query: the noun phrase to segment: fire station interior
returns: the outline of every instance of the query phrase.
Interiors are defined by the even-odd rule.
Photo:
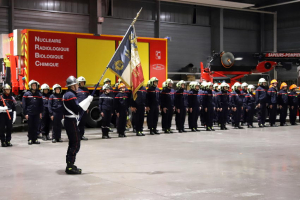
[[[299,117],[300,103],[299,93],[300,81],[300,0],[0,0],[0,160],[0,200],[17,199],[90,199],[113,200],[244,200],[300,200],[300,153]],[[52,114],[47,106],[56,100],[63,114]],[[70,101],[75,103],[76,109],[73,113]],[[119,61],[115,56],[121,55]]]

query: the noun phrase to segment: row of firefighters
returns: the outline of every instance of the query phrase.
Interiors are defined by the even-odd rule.
[[[147,123],[151,135],[159,134],[157,127],[159,114],[161,110],[162,118],[162,128],[165,133],[174,133],[171,129],[172,119],[175,111],[176,128],[181,132],[186,132],[184,125],[187,113],[189,129],[194,132],[198,131],[198,118],[200,118],[207,131],[214,131],[213,124],[217,123],[221,130],[227,130],[226,126],[230,115],[233,127],[242,130],[241,122],[247,124],[248,128],[253,128],[253,118],[256,111],[259,127],[265,127],[266,112],[269,111],[269,122],[272,127],[276,126],[276,116],[279,108],[280,116],[280,125],[285,127],[288,108],[290,112],[289,118],[292,125],[296,125],[296,117],[299,106],[299,99],[296,91],[297,85],[290,85],[288,94],[286,83],[282,83],[278,92],[277,89],[277,80],[272,80],[269,88],[264,78],[259,79],[257,88],[253,85],[235,83],[232,87],[232,92],[228,92],[230,86],[224,82],[219,85],[208,82],[193,82],[189,83],[190,91],[186,90],[187,85],[185,81],[179,81],[176,85],[177,90],[173,90],[173,82],[170,78],[164,82],[162,91],[157,87],[159,80],[153,76],[148,83],[148,90],[142,85],[137,92],[137,97],[134,101],[131,94],[120,78],[114,91],[111,86],[111,80],[105,79],[99,98],[99,107],[102,118],[102,139],[109,139],[110,125],[115,114],[118,137],[126,137],[125,133],[128,116],[130,108],[133,115],[132,124],[137,136],[143,136],[144,115],[147,111]],[[37,138],[41,131],[44,140],[50,140],[54,143],[61,141],[62,120],[69,139],[69,146],[67,154],[67,173],[79,172],[74,164],[76,155],[80,147],[80,140],[87,140],[84,134],[88,108],[93,99],[85,85],[86,81],[84,77],[77,78],[70,76],[67,80],[68,91],[62,95],[62,86],[54,84],[52,95],[48,84],[43,84],[39,89],[39,83],[33,79],[29,83],[29,91],[25,92],[22,99],[23,114],[28,121],[28,145],[40,144]],[[3,94],[0,98],[0,134],[2,147],[12,146],[11,141],[12,124],[16,121],[16,102],[11,93],[11,88],[7,83],[3,88]],[[49,135],[51,121],[52,123],[52,139]]]

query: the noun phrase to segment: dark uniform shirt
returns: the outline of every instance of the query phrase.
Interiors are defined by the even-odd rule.
[[[200,105],[200,98],[197,98],[200,96],[198,91],[197,90],[193,90],[193,89],[189,91],[188,96],[188,107],[191,108],[196,108],[198,107],[199,109]]]
[[[166,89],[162,90],[161,95],[161,104],[162,108],[173,108],[174,106],[174,101],[175,97],[174,99],[175,94],[174,96],[175,93],[174,89],[164,88]]]
[[[27,91],[23,96],[22,102],[23,112],[24,115],[34,115],[39,114],[43,112],[43,101],[41,93],[38,91],[37,91],[34,93],[31,92],[33,91]]]
[[[114,98],[112,97],[110,93],[106,94],[107,93],[104,93],[100,95],[99,102],[99,106],[100,112],[103,112],[105,110],[113,111]]]
[[[160,92],[159,88],[155,87],[150,87],[147,89],[146,100],[146,107],[159,106],[160,102]]]
[[[291,91],[293,92],[290,92],[288,96],[289,98],[288,97],[289,101],[289,106],[299,107],[298,106],[298,95],[295,91]]]
[[[85,99],[90,95],[89,90],[85,87],[79,87],[77,91],[77,96],[76,94],[78,102],[79,103],[81,102]]]
[[[243,102],[243,107],[246,109],[251,109],[255,108],[256,104],[255,103],[255,95],[251,94],[253,93],[249,93],[247,94],[246,94],[244,99]]]
[[[264,88],[266,87],[260,86],[256,89],[255,97],[256,101],[256,104],[263,103],[268,103],[267,100],[267,90]]]
[[[62,113],[64,109],[62,99],[62,97],[64,95],[60,94],[52,94],[49,98],[48,106],[49,112],[52,117],[53,113],[53,112],[60,113]]]
[[[137,97],[135,101],[134,101],[132,96],[130,105],[131,107],[135,107],[136,108],[138,106],[145,106],[146,104],[146,96],[147,92],[145,87],[143,85],[137,92]]]
[[[43,106],[45,110],[48,110],[48,105],[50,94],[49,93],[45,94],[43,93],[42,97],[43,99]]]
[[[12,110],[10,111],[12,112],[16,111],[16,107],[15,105],[16,101],[14,97],[9,94],[9,95],[4,94],[0,96],[0,106],[3,107],[4,107],[3,99],[4,99],[5,103],[8,108],[8,110]]]
[[[64,95],[63,98],[63,102],[66,107],[76,115],[78,115],[80,109],[79,108],[78,101],[76,95],[77,93],[76,92],[72,90],[68,90]],[[65,117],[67,115],[72,115],[72,113],[70,113],[64,106],[64,113]]]
[[[121,110],[128,110],[129,105],[129,101],[128,96],[125,92],[123,93],[121,92],[117,94],[115,98],[115,109],[118,114],[120,111]]]
[[[288,94],[286,90],[280,90],[278,93],[278,104],[282,106],[285,105],[289,104],[288,103]]]
[[[183,89],[180,89],[176,91],[175,96],[175,106],[177,109],[182,108],[187,108],[188,106],[188,93],[187,91]]]
[[[236,91],[232,92],[230,100],[231,107],[239,107],[243,106],[243,98],[240,97],[241,95],[239,90],[234,90]]]
[[[226,91],[223,90],[221,91],[216,94],[217,96],[217,107],[220,108],[229,107],[229,97],[230,93]]]
[[[268,92],[268,96],[269,100],[268,103],[275,104],[277,103],[277,89],[273,87],[269,88]]]

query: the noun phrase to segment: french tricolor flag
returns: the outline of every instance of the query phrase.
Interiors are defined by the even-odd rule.
[[[144,77],[141,62],[138,51],[137,43],[137,39],[134,26],[131,25],[117,49],[113,57],[108,66],[112,71],[115,75],[122,79],[122,80],[128,87],[132,87],[133,98],[134,100],[137,98],[137,94],[136,94],[139,89],[144,83]]]

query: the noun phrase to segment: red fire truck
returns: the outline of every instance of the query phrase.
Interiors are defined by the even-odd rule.
[[[66,91],[65,82],[68,76],[72,75],[76,77],[83,76],[87,79],[87,87],[92,91],[95,86],[122,39],[122,36],[104,35],[98,36],[91,34],[64,32],[25,29],[23,30],[14,30],[13,33],[0,35],[0,58],[3,64],[0,70],[1,76],[0,84],[9,83],[12,87],[12,91],[20,101],[24,91],[28,90],[28,82],[33,79],[36,80],[41,84],[47,83],[51,88],[55,83],[60,84]],[[162,83],[167,77],[167,39],[153,38],[146,38],[138,37],[138,46],[146,85],[150,77],[156,76],[160,81],[160,88]],[[90,107],[90,112],[87,124],[91,127],[95,127],[99,126],[100,117],[98,107],[98,98],[96,97]],[[113,73],[108,70],[104,77],[112,79],[112,86],[117,79]],[[20,108],[17,115],[22,116]]]

